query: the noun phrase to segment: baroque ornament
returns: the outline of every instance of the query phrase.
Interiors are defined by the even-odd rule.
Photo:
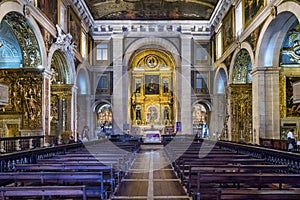
[[[57,34],[56,42],[55,43],[60,46],[63,51],[67,53],[70,53],[73,58],[74,56],[74,42],[72,40],[73,37],[72,36],[70,33],[64,34],[62,30],[58,24],[56,24]]]

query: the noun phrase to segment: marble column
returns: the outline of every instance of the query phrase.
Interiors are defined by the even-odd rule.
[[[125,100],[124,96],[126,96],[126,88],[123,84],[124,79],[123,74],[123,39],[124,37],[122,33],[117,33],[112,36],[112,40],[113,44],[112,46],[113,60],[113,91],[112,100],[113,122],[113,133],[116,134],[122,134],[123,126],[124,123],[126,123],[126,119],[124,111],[127,105],[124,101]]]
[[[252,82],[253,108],[253,143],[259,144],[259,138],[279,139],[280,131],[280,123],[279,100],[279,68],[275,67],[260,67],[253,70],[252,77]]]
[[[42,108],[42,124],[44,135],[44,141],[43,143],[47,146],[49,145],[50,141],[49,134],[50,136],[50,103],[51,95],[50,82],[50,78],[51,76],[49,71],[45,70],[43,74],[43,89]]]
[[[179,94],[177,98],[178,98],[180,106],[180,116],[182,129],[182,133],[185,134],[193,134],[192,127],[192,116],[191,95],[192,91],[191,82],[191,58],[192,50],[191,52],[192,46],[191,48],[192,40],[192,36],[188,34],[184,35],[181,35],[181,55],[182,59],[181,68],[181,73],[182,74],[178,73],[178,79],[177,79],[181,85],[178,86]]]

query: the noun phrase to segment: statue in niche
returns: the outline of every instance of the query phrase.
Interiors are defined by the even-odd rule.
[[[136,83],[136,93],[140,93],[141,91],[141,82],[139,81],[137,82]]]
[[[165,107],[164,110],[164,118],[165,120],[169,120],[169,111],[168,107]]]
[[[141,120],[141,108],[137,107],[136,112],[136,120]]]
[[[163,91],[164,93],[168,93],[169,92],[168,81],[166,80],[164,80],[163,87]]]

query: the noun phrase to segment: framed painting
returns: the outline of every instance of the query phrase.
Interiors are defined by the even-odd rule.
[[[68,11],[68,30],[70,34],[71,34],[73,38],[72,38],[74,42],[74,48],[76,51],[80,53],[80,49],[81,31],[81,23],[79,18],[73,10],[69,6]]]
[[[265,3],[265,0],[244,0],[244,9],[245,25],[247,26],[254,18],[264,7]]]
[[[223,35],[222,33],[223,39],[222,38],[223,44],[223,52],[231,45],[235,38],[234,35],[235,35],[234,32],[233,19],[234,13],[232,8],[231,8],[224,18],[222,24],[223,22]]]
[[[145,94],[148,95],[159,94],[159,75],[145,75]]]

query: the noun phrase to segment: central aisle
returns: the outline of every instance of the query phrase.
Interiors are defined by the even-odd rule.
[[[113,199],[123,199],[121,200],[130,199],[134,199],[161,200],[159,199],[187,200],[191,199],[187,194],[184,189],[180,183],[180,180],[176,176],[170,164],[167,159],[162,145],[142,145],[141,151],[136,157],[128,173],[122,181],[120,185],[117,190]]]

